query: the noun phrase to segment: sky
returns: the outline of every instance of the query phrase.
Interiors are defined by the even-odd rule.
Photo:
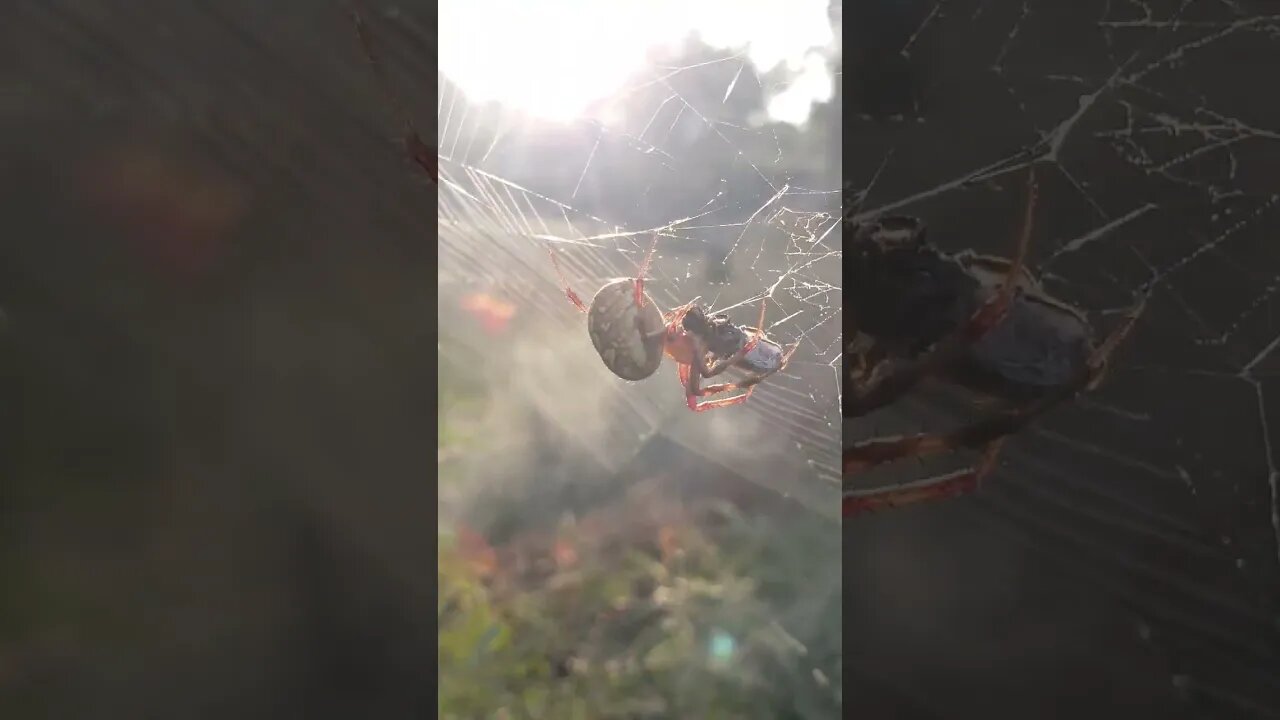
[[[730,52],[743,52],[760,74],[784,64],[792,80],[768,99],[767,113],[772,121],[801,125],[807,121],[812,103],[831,99],[835,84],[826,59],[835,54],[838,43],[828,15],[828,0],[537,0],[445,0],[439,3],[439,69],[474,102],[494,102],[545,120],[568,122],[582,117],[591,103],[612,96],[644,69],[650,49],[678,44],[695,32],[707,45]]]

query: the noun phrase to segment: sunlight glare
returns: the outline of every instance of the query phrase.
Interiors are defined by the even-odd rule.
[[[770,116],[776,121],[801,124],[808,119],[810,103],[831,99],[833,78],[824,55],[833,53],[836,40],[828,15],[828,0],[543,0],[447,0],[439,4],[439,50],[440,70],[474,102],[494,102],[547,120],[566,121],[582,117],[593,103],[612,95],[645,66],[650,49],[677,44],[694,32],[710,46],[731,51],[743,50],[760,74],[784,64],[789,73],[787,85],[768,99]]]
[[[799,74],[790,85],[768,100],[767,111],[770,117],[776,121],[796,125],[801,125],[806,122],[811,112],[812,103],[830,101],[834,95],[833,79],[826,63],[826,59],[817,53],[810,53],[806,58]]]

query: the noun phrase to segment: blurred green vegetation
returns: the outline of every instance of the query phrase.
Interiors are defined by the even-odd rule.
[[[626,718],[838,718],[840,629],[838,535],[834,526],[804,518],[756,517],[720,501],[677,502],[657,484],[567,519],[528,518],[499,545],[478,529],[443,519],[438,553],[439,717],[452,719],[501,718],[597,719]],[[444,458],[484,452],[486,435],[478,431],[487,402],[484,385],[441,356],[439,429],[442,486],[463,481],[463,474]],[[814,567],[827,556],[831,567]]]

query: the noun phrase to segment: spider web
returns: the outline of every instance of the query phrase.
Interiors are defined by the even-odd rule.
[[[817,118],[803,131],[763,119],[764,99],[785,87],[786,73],[761,74],[744,54],[691,43],[656,60],[617,94],[596,104],[586,119],[564,124],[545,123],[496,106],[473,103],[442,73],[436,118],[440,160],[439,261],[440,324],[468,354],[508,354],[512,391],[611,469],[621,468],[657,433],[699,452],[743,476],[834,516],[836,508],[840,315],[840,257],[837,120]],[[566,300],[546,251],[554,247],[572,288],[586,301],[609,279],[632,276],[655,235],[660,239],[645,287],[663,311],[698,298],[705,307],[729,314],[735,323],[754,326],[763,300],[768,337],[781,344],[798,344],[789,366],[759,385],[747,404],[695,414],[688,411],[671,361],[645,382],[623,383],[606,370],[591,346],[583,317]],[[460,308],[479,295],[509,306],[513,320],[499,340],[462,329]]]
[[[1076,3],[953,0],[867,7],[853,63],[873,68],[853,80],[859,92],[845,139],[847,192],[854,221],[894,212],[920,216],[930,224],[930,239],[943,248],[1009,255],[1021,214],[1027,170],[1034,165],[1041,189],[1030,256],[1053,294],[1090,311],[1100,332],[1115,325],[1117,313],[1149,293],[1147,310],[1098,392],[1048,417],[1010,443],[1004,468],[977,502],[1009,516],[1044,544],[1063,550],[1092,581],[1110,588],[1135,609],[1148,640],[1152,623],[1181,630],[1162,641],[1179,650],[1215,648],[1213,659],[1175,669],[1175,682],[1236,710],[1262,712],[1280,701],[1280,687],[1258,667],[1274,668],[1280,591],[1280,316],[1280,201],[1273,173],[1280,155],[1280,107],[1248,73],[1280,62],[1280,19],[1262,3],[1098,0]],[[887,431],[936,430],[954,407],[938,397],[846,424],[845,443]],[[892,481],[919,476],[918,469],[906,469]]]

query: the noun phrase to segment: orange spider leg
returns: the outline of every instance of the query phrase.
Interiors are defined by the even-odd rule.
[[[687,392],[687,402],[690,409],[698,412],[745,403],[753,393],[758,384],[777,372],[785,369],[792,355],[798,347],[798,343],[794,343],[785,350],[777,370],[753,374],[740,382],[719,384],[701,387],[696,384]],[[698,399],[735,390],[745,390],[742,394],[727,398],[701,401]],[[689,389],[689,366],[681,366],[681,381]]]
[[[767,298],[763,298],[761,303],[760,314],[757,326],[753,328],[743,328],[752,331],[750,338],[741,348],[732,355],[718,359],[710,365],[700,364],[700,379],[710,378],[719,375],[743,359],[758,345],[759,341],[764,335],[763,330]]]
[[[1097,384],[1106,370],[1110,356],[1130,332],[1145,308],[1145,299],[1126,314],[1125,318],[1094,350],[1076,379],[1024,407],[992,414],[947,433],[924,433],[915,435],[868,439],[843,451],[843,474],[852,475],[904,457],[918,457],[952,451],[961,448],[980,448],[997,439],[1014,434],[1040,416]]]
[[[655,233],[654,238],[639,268],[635,281],[635,304],[642,309],[645,305],[644,294],[644,279],[647,273],[656,250],[657,245],[660,235]]]
[[[744,346],[740,355],[744,355],[755,347],[764,335],[764,327],[768,297],[767,296],[762,299],[758,321],[750,340]]]
[[[558,256],[555,250],[552,246],[548,245],[547,250],[556,273],[568,300],[580,311],[584,313],[588,312],[588,307],[572,289],[558,261]]]
[[[690,409],[696,412],[702,412],[723,407],[726,407],[744,403],[748,400],[755,388],[754,385],[747,388],[746,392],[732,397],[712,400],[701,401],[695,396],[690,397],[689,402]]]
[[[1145,298],[1128,312],[1122,322],[1095,348],[1077,379],[1025,407],[991,415],[948,433],[889,438],[876,438],[862,442],[843,452],[843,474],[848,477],[880,464],[903,458],[966,448],[983,448],[983,458],[976,467],[885,490],[847,493],[842,497],[842,509],[846,516],[937,498],[954,496],[976,490],[981,480],[991,472],[1004,441],[1041,415],[1098,383],[1105,372],[1111,355],[1131,331],[1145,308]]]
[[[692,366],[681,364],[679,368],[679,375],[682,385],[687,388],[686,395],[688,408],[695,412],[703,412],[712,409],[740,404],[746,402],[754,390],[755,384],[740,386],[733,383],[729,383],[701,388],[695,386],[690,390],[691,382]],[[710,395],[731,391],[745,387],[746,392],[732,397],[709,400],[700,399]]]
[[[740,361],[757,346],[764,333],[764,324],[768,298],[764,297],[761,302],[759,319],[756,327],[752,329],[751,338],[733,355],[718,360],[710,366],[703,365],[702,349],[695,343],[699,364],[696,377],[691,376],[692,368],[681,366],[681,381],[685,388],[688,407],[696,412],[745,403],[754,391],[755,386],[769,376],[785,367],[798,343],[786,350],[777,370],[753,375],[737,383],[725,383],[701,387],[700,381],[720,374]],[[728,398],[702,401],[698,399],[735,390],[745,390],[743,394]]]
[[[985,450],[981,461],[976,466],[929,478],[887,490],[873,491],[861,494],[851,493],[842,496],[842,517],[848,517],[888,509],[923,501],[956,497],[975,492],[983,479],[993,470],[1005,438],[1000,438],[989,444]]]

